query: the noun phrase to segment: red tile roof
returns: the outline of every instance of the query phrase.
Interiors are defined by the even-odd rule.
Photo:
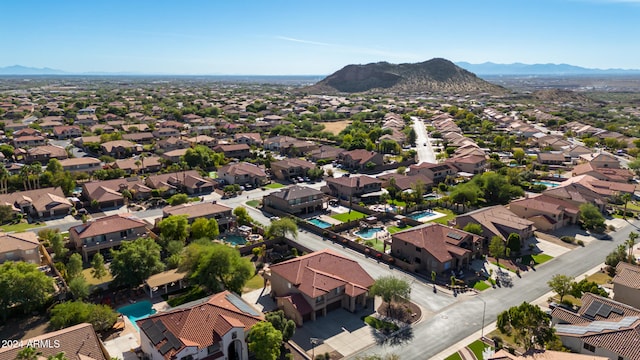
[[[427,251],[440,262],[443,263],[452,259],[451,254],[458,255],[463,255],[471,251],[458,246],[465,240],[472,239],[479,239],[479,237],[467,232],[437,223],[431,223],[424,226],[422,226],[392,235],[393,240],[400,240],[418,247]]]
[[[68,231],[79,238],[87,238],[105,234],[123,231],[147,226],[145,222],[130,215],[122,214],[116,214],[114,215],[108,216],[96,219],[85,224],[83,224],[70,228]]]

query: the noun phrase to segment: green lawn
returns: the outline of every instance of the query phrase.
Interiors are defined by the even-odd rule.
[[[542,253],[543,254],[525,255],[522,258],[522,263],[527,265],[530,264],[530,261],[533,260],[535,265],[538,265],[553,259],[553,257],[549,255]]]
[[[29,230],[34,228],[43,226],[43,224],[32,224],[25,222],[21,222],[17,224],[9,224],[0,226],[0,230],[3,232],[21,232]]]
[[[477,290],[479,291],[483,291],[491,287],[491,286],[484,281],[476,281],[476,282],[472,287]]]
[[[474,354],[478,360],[483,358],[482,353],[484,349],[488,346],[483,342],[479,340],[477,340],[467,346]]]
[[[409,225],[405,225],[404,227],[391,226],[387,227],[387,231],[388,230],[390,234],[392,234],[412,228],[413,227]]]
[[[462,360],[462,359],[461,355],[457,352],[451,355],[444,359],[447,360]]]
[[[371,241],[372,245],[371,247],[380,252],[384,252],[384,241],[375,239],[370,239],[372,240],[366,240],[365,243],[368,241]]]
[[[84,277],[89,285],[99,285],[108,282],[110,282],[113,278],[111,274],[107,268],[107,273],[105,277],[98,279],[94,278],[91,274],[91,268],[87,268],[82,271],[82,273]]]
[[[393,200],[390,199],[386,201],[388,204],[397,206],[402,207],[406,207],[406,202],[395,199]]]
[[[436,222],[441,224],[448,225],[448,222],[456,217],[452,210],[444,208],[438,207],[433,209],[433,211],[446,214],[446,216],[436,219],[429,221],[432,222]]]
[[[612,277],[605,273],[599,272],[594,274],[586,278],[588,279],[586,280],[591,281],[601,285],[609,283],[612,279]]]
[[[284,187],[285,185],[275,182],[271,182],[273,183],[268,184],[262,187],[269,189],[278,189]]]
[[[251,201],[247,201],[246,204],[254,208],[257,208],[259,206],[260,202],[259,200],[249,200]]]
[[[245,285],[243,290],[245,291],[243,292],[247,292],[258,289],[262,289],[264,286],[264,278],[258,274],[256,274],[250,279],[248,281]]]
[[[350,214],[349,212],[345,213],[332,215],[331,217],[337,220],[344,222],[348,222],[354,220],[358,220],[366,217],[367,215],[357,211],[353,210],[351,210]]]

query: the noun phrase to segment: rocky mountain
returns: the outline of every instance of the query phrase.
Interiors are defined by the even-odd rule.
[[[521,63],[503,64],[488,62],[477,64],[473,64],[466,62],[457,62],[456,65],[480,75],[500,75],[517,76],[538,75],[542,76],[547,75],[551,76],[594,75],[628,75],[632,74],[636,75],[640,74],[640,70],[614,69],[599,69],[587,68],[566,64],[555,64],[551,63],[545,64],[525,64]]]
[[[48,68],[39,68],[29,67],[18,65],[12,65],[14,66],[0,67],[0,75],[61,75],[66,73],[60,70]]]
[[[388,92],[411,93],[425,92],[438,93],[478,93],[482,92],[497,93],[503,93],[505,89],[481,79],[474,74],[459,67],[450,61],[440,58],[435,58],[424,62],[409,64],[391,64],[387,62],[381,62],[362,65],[349,65],[334,73],[312,86],[305,88],[305,91],[313,93],[329,93]]]

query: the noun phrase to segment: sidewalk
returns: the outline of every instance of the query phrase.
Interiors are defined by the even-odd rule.
[[[480,339],[482,332],[486,338],[486,336],[497,328],[495,321],[485,327],[483,331],[479,330],[466,338],[460,341],[443,351],[432,357],[431,360],[443,360],[454,353],[464,348],[468,345],[477,340]],[[547,300],[555,294],[551,291],[534,300],[529,303],[540,306],[543,310],[547,310]],[[601,264],[575,278],[580,279],[584,276],[588,276],[600,271],[604,264]]]

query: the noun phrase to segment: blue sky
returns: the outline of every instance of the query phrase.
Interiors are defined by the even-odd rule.
[[[153,0],[51,1],[22,0],[0,2],[0,44],[0,66],[20,65],[61,69],[70,72],[132,72],[152,74],[329,74],[346,65],[385,61],[395,63],[424,61],[436,57],[444,57],[453,61],[511,63],[562,63],[595,68],[640,68],[640,25],[640,0],[421,0],[411,1],[345,0],[246,0]]]

